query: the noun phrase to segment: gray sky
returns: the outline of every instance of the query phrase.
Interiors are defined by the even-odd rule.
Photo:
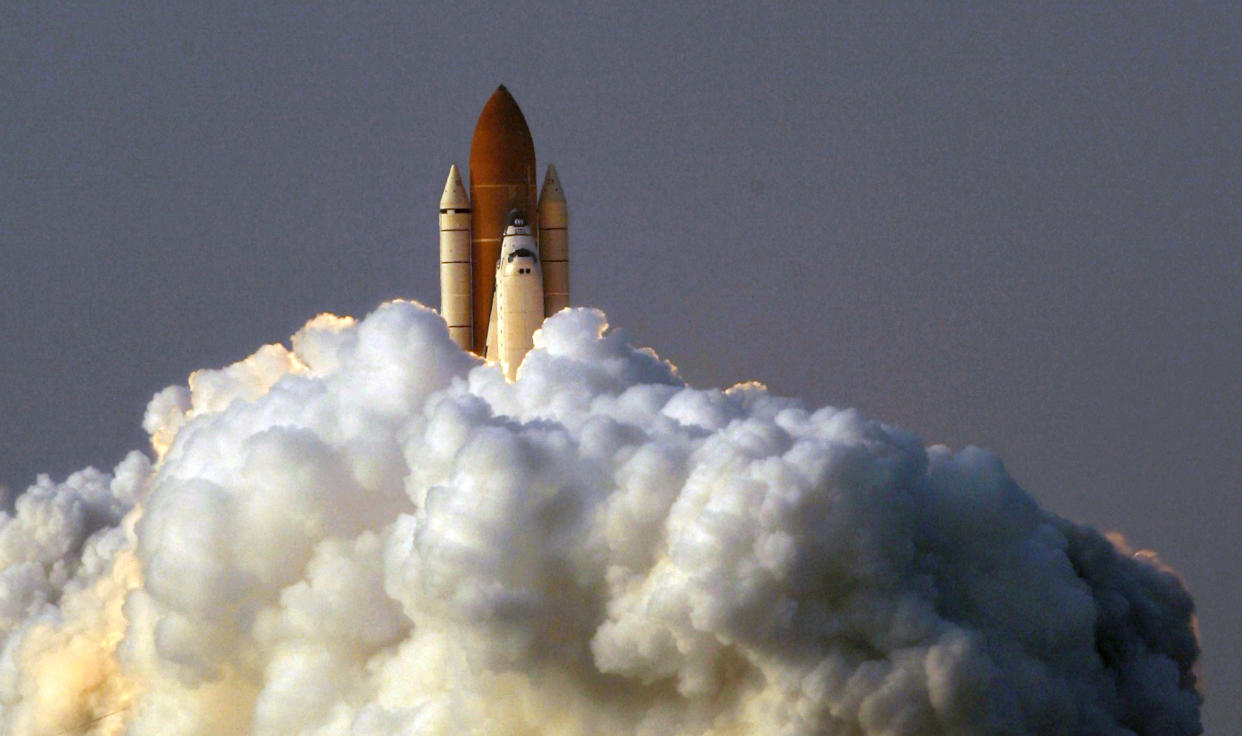
[[[1028,4],[831,8],[783,3],[666,7],[645,12],[545,3],[498,8],[467,2],[434,13],[414,7],[139,11],[94,5],[6,4],[0,12],[0,481],[17,492],[42,471],[58,477],[90,463],[109,469],[128,448],[146,446],[140,418],[151,393],[201,367],[224,365],[290,333],[321,310],[361,315],[393,295],[438,304],[436,205],[450,162],[465,166],[475,117],[497,84],[505,82],[526,112],[541,167],[556,162],[570,202],[573,301],[602,308],[639,343],[653,346],[698,386],[754,379],[815,405],[854,406],[941,443],[992,447],[1043,506],[1153,548],[1182,573],[1199,603],[1208,734],[1242,721],[1242,631],[1237,627],[1242,413],[1242,184],[1242,12],[1232,5]]]

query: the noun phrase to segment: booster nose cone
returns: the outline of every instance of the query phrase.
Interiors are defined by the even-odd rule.
[[[539,206],[540,210],[544,209],[545,205],[562,204],[566,203],[565,196],[554,165],[548,164],[545,178],[539,200]]]
[[[458,167],[452,164],[440,202],[441,213],[447,210],[462,211],[469,211],[470,203]]]

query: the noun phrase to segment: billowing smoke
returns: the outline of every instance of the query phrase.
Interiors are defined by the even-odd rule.
[[[392,301],[361,321],[321,315],[293,336],[290,347],[268,346],[224,370],[204,370],[153,397],[145,418],[157,459],[133,452],[110,476],[88,469],[59,484],[41,477],[0,521],[0,723],[4,734],[411,736],[415,734],[837,734],[1160,734],[1200,733],[1193,603],[1177,578],[1154,559],[1040,509],[988,451],[924,446],[916,436],[848,410],[809,408],[749,383],[723,391],[690,388],[654,352],[632,348],[595,310],[571,309],[546,321],[516,383],[454,347],[437,315],[414,303]]]

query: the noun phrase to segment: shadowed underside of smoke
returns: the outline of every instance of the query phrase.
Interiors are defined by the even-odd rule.
[[[547,321],[515,383],[454,347],[437,315],[414,303],[392,302],[360,321],[321,315],[296,334],[288,347],[272,345],[223,370],[204,370],[154,396],[145,418],[156,460],[134,452],[110,475],[85,470],[58,485],[42,477],[0,521],[0,729],[6,734],[465,734],[1194,734],[1199,728],[1192,601],[1176,577],[1148,554],[1133,555],[1094,531],[1040,510],[990,453],[974,448],[954,452],[848,410],[812,409],[748,383],[725,391],[689,388],[654,352],[635,349],[594,310],[568,310]]]

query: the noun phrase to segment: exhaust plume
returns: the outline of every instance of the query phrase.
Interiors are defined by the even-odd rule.
[[[398,300],[359,321],[323,314],[282,345],[269,345],[223,370],[202,370],[153,397],[144,420],[156,457],[131,453],[110,475],[86,469],[58,485],[41,476],[0,520],[0,732],[14,736],[64,734],[377,736],[468,733],[689,735],[1200,734],[1193,602],[1176,576],[1153,558],[1039,508],[990,452],[971,447],[956,452],[848,410],[813,409],[749,383],[725,391],[690,388],[653,351],[634,348],[593,309],[565,310],[546,321],[515,382],[456,347],[435,312]]]

